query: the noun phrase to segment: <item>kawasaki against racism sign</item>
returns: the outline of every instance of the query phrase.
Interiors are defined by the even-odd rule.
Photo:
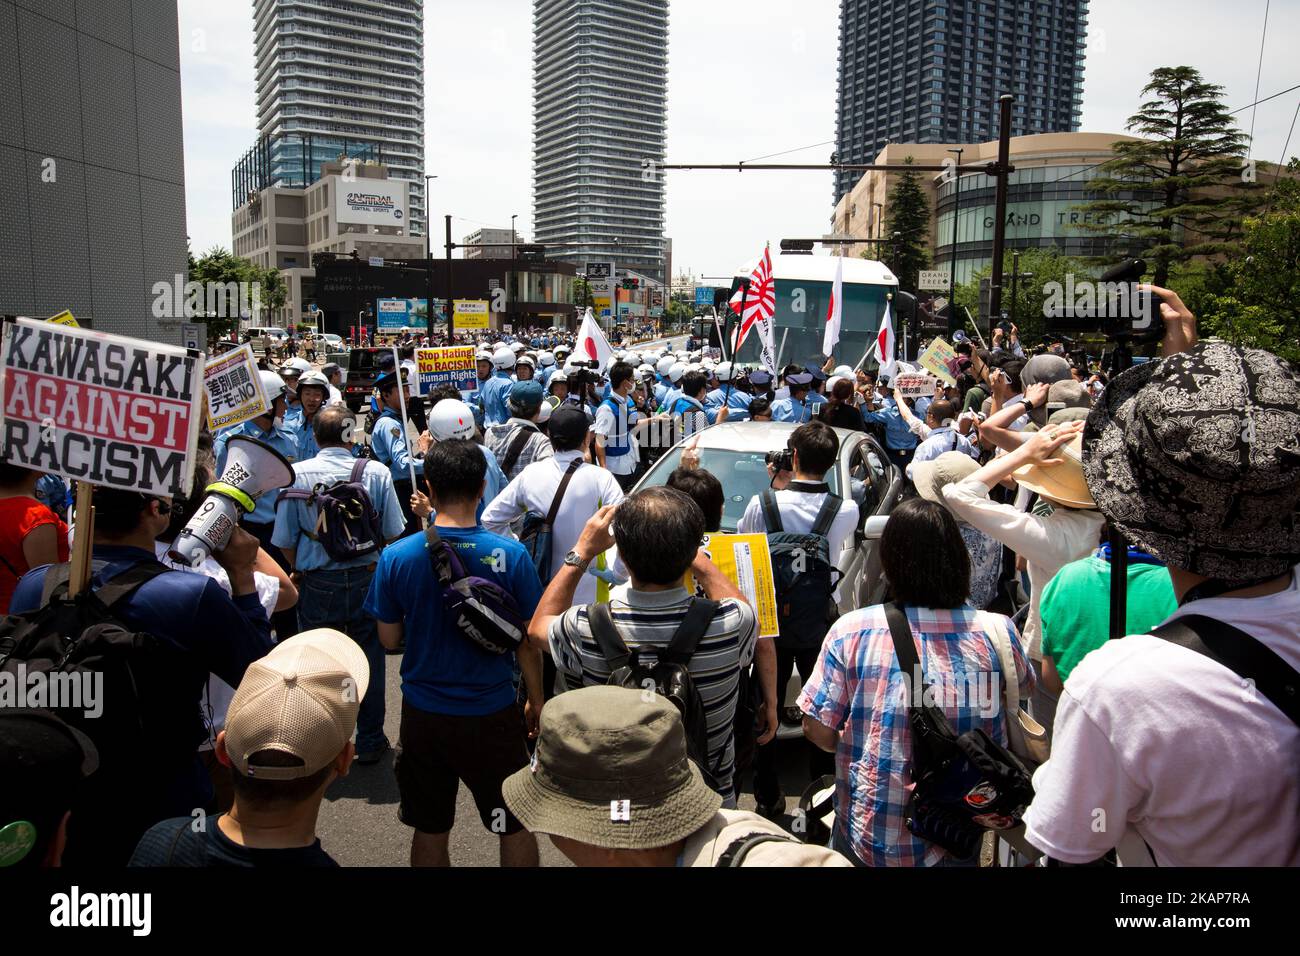
[[[201,411],[202,379],[200,357],[178,347],[21,318],[5,326],[0,371],[0,452],[8,462],[75,480],[160,495],[172,495],[188,491],[191,482]]]

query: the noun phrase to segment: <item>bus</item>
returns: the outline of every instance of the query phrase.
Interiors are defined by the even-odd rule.
[[[815,361],[820,367],[826,316],[839,257],[782,253],[771,255],[775,284],[774,344],[778,354],[778,367],[794,364],[803,366]],[[880,261],[843,256],[843,301],[840,339],[834,355],[836,363],[856,367],[876,339],[886,305],[886,295],[898,292],[898,281],[889,269]],[[742,344],[737,361],[761,366],[758,331],[753,329]],[[741,279],[750,275],[757,264],[755,260],[744,265],[734,278],[733,289],[739,289]],[[892,316],[896,335],[901,336],[896,307]],[[737,320],[734,313],[730,313],[729,337]]]

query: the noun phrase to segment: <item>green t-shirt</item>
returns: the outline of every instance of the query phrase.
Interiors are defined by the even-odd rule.
[[[1110,562],[1094,555],[1068,564],[1060,570],[1045,588],[1040,606],[1043,654],[1052,658],[1061,680],[1065,681],[1076,665],[1091,651],[1104,645],[1109,638]],[[1129,563],[1126,614],[1126,634],[1141,634],[1167,619],[1177,607],[1168,570],[1162,565]]]

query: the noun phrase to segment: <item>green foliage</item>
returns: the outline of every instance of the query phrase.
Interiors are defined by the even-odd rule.
[[[1141,139],[1114,143],[1115,158],[1101,166],[1089,186],[1101,197],[1080,206],[1088,212],[1106,214],[1103,221],[1082,228],[1103,235],[1125,235],[1116,241],[1115,253],[1144,257],[1151,266],[1154,283],[1166,286],[1172,265],[1188,262],[1193,256],[1220,256],[1232,253],[1241,235],[1241,218],[1259,207],[1267,191],[1245,170],[1245,138],[1222,102],[1222,87],[1206,82],[1195,68],[1181,66],[1156,68],[1141,95],[1149,97],[1129,119],[1126,128]]]
[[[590,286],[587,280],[581,277],[577,277],[574,282],[573,287],[572,304],[576,305],[580,307],[585,307],[588,303],[591,295]]]
[[[287,288],[280,272],[273,268],[263,269],[246,259],[236,256],[220,246],[214,246],[197,259],[188,252],[188,279],[205,285],[210,282],[223,284],[247,282],[250,288],[258,288],[261,314],[252,317],[258,321],[265,321],[268,315],[283,308],[287,299]],[[239,316],[209,317],[206,322],[210,339],[224,336],[237,329]]]
[[[1045,334],[1044,304],[1054,283],[1066,288],[1068,275],[1073,274],[1075,283],[1096,276],[1098,268],[1086,260],[1064,255],[1054,248],[1025,250],[1019,254],[1018,266],[1021,277],[1017,282],[1013,309],[1011,274],[1014,259],[1008,254],[1004,260],[1003,306],[1019,329],[1021,341],[1027,348],[1041,340]],[[978,321],[979,280],[992,274],[989,267],[976,273],[970,282],[957,286],[956,299],[959,314],[964,318],[963,305]],[[988,336],[987,319],[980,328],[983,335]],[[1026,273],[1032,274],[1032,278],[1023,278]]]
[[[1270,211],[1245,219],[1240,251],[1225,264],[1207,267],[1188,275],[1187,294],[1180,285],[1172,286],[1197,316],[1201,336],[1217,336],[1239,345],[1265,349],[1291,361],[1300,363],[1300,190],[1285,181],[1279,185]]]
[[[865,252],[863,257],[879,256],[898,279],[901,289],[915,292],[920,272],[929,266],[928,240],[930,213],[929,204],[920,184],[919,174],[911,169],[900,174],[887,200],[888,216],[885,235],[893,240],[881,244],[878,250]],[[908,165],[913,164],[913,157],[907,156],[903,162]]]

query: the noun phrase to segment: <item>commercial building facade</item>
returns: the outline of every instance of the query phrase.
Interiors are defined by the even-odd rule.
[[[360,260],[424,258],[426,238],[407,235],[410,182],[390,178],[384,165],[326,162],[319,166],[319,177],[304,188],[270,184],[252,192],[232,213],[232,252],[263,268],[278,268],[287,286],[286,306],[277,313],[254,317],[258,322],[285,325],[306,319],[314,300],[314,256],[324,252],[350,257],[354,252]]]
[[[464,254],[466,259],[483,258],[509,258],[516,251],[515,247],[528,241],[517,231],[484,227],[466,236],[462,241],[465,245]]]
[[[46,317],[68,308],[83,326],[179,345],[181,316],[159,308],[155,285],[186,281],[186,235],[177,8],[174,0],[100,0],[94,3],[0,0],[0,185],[0,314]]]
[[[333,142],[360,141],[375,144],[382,155],[366,157],[384,162],[391,177],[409,183],[409,234],[423,235],[426,224],[424,164],[423,0],[370,0],[347,4],[331,0],[254,0],[258,121],[259,134],[271,138],[273,179],[277,182],[304,185],[314,177],[309,167],[329,158],[327,145],[305,157],[302,144],[310,140]]]
[[[1102,133],[1062,133],[1011,138],[1009,159],[1015,170],[1009,175],[1005,248],[1009,252],[1053,247],[1065,255],[1096,258],[1113,253],[1115,237],[1081,228],[1106,224],[1104,217],[1078,208],[1094,196],[1087,186],[1098,166],[1113,157],[1113,143],[1132,138]],[[958,199],[956,175],[941,173],[918,173],[931,209],[928,242],[934,269],[950,270],[953,260],[953,211],[958,208],[956,281],[960,285],[991,264],[994,226],[994,180],[982,172],[962,174]],[[889,198],[901,173],[876,170],[867,172],[837,204],[832,223],[832,235],[889,241]],[[953,157],[949,150],[962,148],[962,165],[989,163],[996,160],[998,143],[994,140],[981,143],[891,143],[870,160],[877,164],[902,164],[910,157],[916,165],[940,164]],[[877,250],[877,256],[887,251],[879,244],[853,248]]]
[[[1003,94],[1013,94],[1012,135],[1077,131],[1081,114],[1088,0],[841,0],[836,150],[841,163],[868,163],[888,142],[937,143],[981,142],[998,136],[998,99]],[[834,173],[834,202],[838,202],[858,179],[852,170]]]
[[[576,263],[603,258],[663,282],[668,274],[665,262],[663,161],[666,126],[668,0],[533,0],[534,81],[534,241],[547,246],[548,257]]]

